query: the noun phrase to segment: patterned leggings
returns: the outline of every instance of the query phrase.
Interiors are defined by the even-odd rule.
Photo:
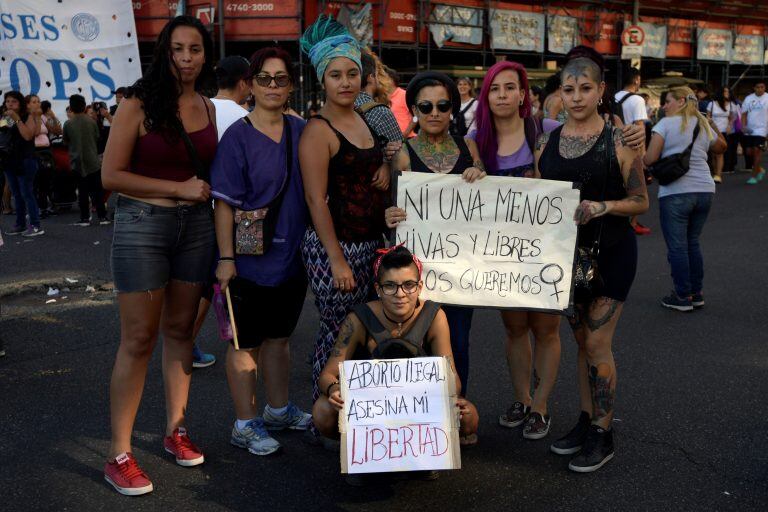
[[[313,359],[313,402],[321,395],[317,385],[320,374],[326,363],[343,321],[354,305],[368,301],[373,282],[372,269],[376,249],[383,244],[377,240],[353,243],[340,242],[345,259],[351,268],[357,285],[353,293],[343,293],[334,288],[331,269],[327,254],[314,229],[307,229],[302,245],[302,255],[307,272],[309,283],[315,298],[315,304],[318,309],[320,317],[319,331],[315,343],[315,351]]]

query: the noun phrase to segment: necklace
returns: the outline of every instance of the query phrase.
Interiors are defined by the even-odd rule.
[[[388,321],[393,324],[397,324],[397,328],[390,331],[390,334],[395,338],[399,338],[402,333],[402,328],[403,324],[408,322],[414,315],[417,308],[415,308],[409,316],[405,320],[401,321],[396,321],[392,319],[387,315],[386,311],[382,306],[382,312]]]

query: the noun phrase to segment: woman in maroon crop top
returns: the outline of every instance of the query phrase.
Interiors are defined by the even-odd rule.
[[[121,319],[121,339],[111,379],[110,396],[112,440],[104,477],[120,493],[130,495],[144,494],[152,490],[152,483],[132,456],[131,436],[148,366],[159,332],[163,334],[163,371],[167,419],[164,447],[182,467],[203,463],[203,454],[190,440],[184,427],[192,365],[193,325],[204,282],[209,279],[215,248],[215,233],[209,199],[210,187],[204,179],[215,153],[217,138],[214,106],[198,92],[212,75],[212,40],[198,19],[182,16],[169,21],[159,36],[152,62],[146,74],[128,90],[115,116],[104,156],[102,176],[104,187],[118,193],[112,250],[112,266]],[[201,165],[196,165],[180,134],[182,128],[191,140]]]

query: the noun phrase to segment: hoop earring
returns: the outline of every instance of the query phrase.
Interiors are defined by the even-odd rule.
[[[414,115],[412,118],[412,122],[417,123],[418,123],[418,116]]]
[[[603,103],[603,99],[601,97],[598,102],[598,104],[600,107]]]
[[[525,102],[521,101],[519,102],[519,106],[523,106],[523,103]]]

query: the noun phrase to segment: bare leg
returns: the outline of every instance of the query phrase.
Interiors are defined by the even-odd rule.
[[[586,308],[583,304],[577,304],[574,306],[575,312],[575,316],[569,320],[578,346],[577,363],[577,382],[578,386],[581,410],[587,412],[591,417],[592,413],[592,397],[589,382],[587,369],[586,348],[587,327],[585,322]]]
[[[535,339],[534,382],[534,396],[531,410],[546,416],[548,398],[555,384],[559,366],[561,350],[559,331],[560,319],[559,315],[530,312],[528,317]]]
[[[122,452],[131,452],[131,436],[136,416],[143,391],[148,364],[156,343],[164,294],[163,288],[151,291],[118,294],[121,324],[121,339],[112,373],[110,385],[110,415],[112,435],[109,456],[110,461]]]
[[[506,355],[511,379],[513,384],[515,401],[519,401],[527,406],[531,406],[531,397],[530,393],[532,356],[531,344],[529,336],[528,312],[502,311],[501,316],[507,333],[506,346]]]
[[[762,170],[761,163],[762,155],[762,151],[757,147],[753,147],[748,150],[751,156],[753,164],[752,169],[752,177],[756,177]]]
[[[325,437],[332,439],[339,439],[340,436],[338,426],[338,416],[339,412],[331,406],[326,396],[322,395],[315,401],[312,411],[313,422],[318,431]]]
[[[714,176],[721,177],[723,169],[724,163],[724,154],[720,153],[714,153]]]
[[[236,418],[243,421],[252,419],[258,416],[256,398],[257,374],[257,362],[259,355],[259,349],[247,349],[235,350],[233,346],[229,345],[226,358],[226,369],[227,379],[235,410]]]
[[[289,386],[291,362],[288,338],[282,338],[278,339],[268,339],[263,342],[260,348],[259,360],[262,370],[267,402],[270,407],[275,408],[281,408],[287,405],[289,396],[288,390]]]
[[[171,435],[174,429],[185,425],[185,417],[191,380],[192,364],[193,329],[203,285],[187,283],[173,280],[166,287],[165,301],[161,323],[161,331],[163,335],[163,373],[166,403],[166,414],[167,418],[166,435]]]
[[[196,340],[199,333],[206,319],[209,309],[211,305],[211,302],[205,298],[201,298],[199,304],[195,321],[193,329],[193,340]]]
[[[608,429],[613,418],[613,410],[617,378],[616,369],[611,347],[613,335],[624,303],[605,297],[599,297],[591,303],[588,317],[585,322],[587,327],[586,350],[586,363],[592,398],[592,423]]]

